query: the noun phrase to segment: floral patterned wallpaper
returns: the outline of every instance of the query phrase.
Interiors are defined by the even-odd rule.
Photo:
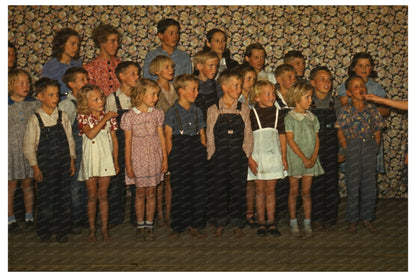
[[[408,6],[402,6],[8,6],[8,39],[16,45],[18,52],[18,66],[29,70],[35,80],[39,78],[43,64],[49,59],[52,52],[51,44],[54,32],[64,27],[71,27],[81,34],[81,56],[85,64],[97,54],[90,36],[93,28],[101,23],[109,23],[118,28],[122,34],[122,41],[118,55],[124,60],[134,60],[142,64],[147,52],[159,45],[156,24],[162,18],[171,17],[179,21],[182,29],[179,47],[187,52],[192,56],[203,47],[206,33],[209,29],[218,28],[225,30],[229,37],[228,46],[235,60],[242,62],[245,49],[252,42],[260,42],[267,51],[266,70],[273,71],[282,61],[283,55],[290,50],[301,50],[306,58],[306,74],[307,78],[311,69],[319,64],[325,64],[332,70],[334,77],[334,93],[347,76],[347,69],[354,53],[362,51],[369,52],[375,59],[378,76],[376,80],[384,87],[389,98],[402,100],[408,98]],[[386,173],[378,175],[379,197],[388,198],[396,198],[407,197],[407,184],[402,175],[406,149],[408,120],[407,113],[393,111],[387,119],[388,125],[384,138]],[[341,177],[340,186],[340,195],[345,195],[345,180]]]

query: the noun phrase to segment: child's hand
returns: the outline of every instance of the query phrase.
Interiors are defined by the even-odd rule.
[[[117,117],[118,115],[118,113],[114,111],[110,111],[106,113],[104,118],[105,118],[106,121],[114,117]]]
[[[257,171],[258,165],[256,161],[250,156],[248,160],[248,165],[251,171],[254,175],[257,175]]]
[[[163,160],[161,170],[162,173],[166,173],[168,169],[168,164],[167,160]]]
[[[346,160],[345,156],[338,154],[338,162],[341,163],[345,161]]]
[[[116,163],[115,161],[114,165],[116,173],[116,175],[119,173],[120,169],[117,161]]]
[[[318,157],[317,156],[313,157],[315,156],[311,157],[310,161],[311,163],[311,167],[313,167],[314,166],[316,162]]]
[[[288,169],[288,166],[286,158],[284,158],[282,159],[283,169],[286,170]]]
[[[33,172],[34,178],[36,181],[37,182],[42,182],[43,178],[42,172],[41,171],[38,165],[35,165],[33,168]]]
[[[126,163],[126,172],[128,176],[128,177],[132,178],[136,177],[135,176],[132,169],[131,165],[127,165]]]
[[[70,177],[74,176],[76,171],[75,163],[74,159],[71,159],[70,168]]]

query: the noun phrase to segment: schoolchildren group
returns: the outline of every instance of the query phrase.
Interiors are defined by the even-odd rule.
[[[258,236],[281,236],[276,223],[283,213],[289,215],[290,234],[299,237],[312,237],[314,232],[327,232],[333,230],[338,218],[338,177],[340,165],[344,160],[348,196],[345,220],[349,222],[347,233],[356,234],[359,221],[371,234],[378,231],[373,223],[376,195],[376,177],[377,157],[388,108],[367,102],[366,93],[386,97],[383,88],[375,82],[374,60],[370,55],[362,52],[355,54],[349,67],[348,78],[341,86],[338,96],[332,90],[332,72],[327,66],[320,65],[311,70],[309,79],[305,78],[305,58],[300,51],[289,51],[274,72],[265,72],[266,51],[260,43],[253,43],[246,48],[243,65],[233,60],[227,47],[227,34],[219,28],[207,31],[204,49],[191,58],[186,52],[177,48],[180,32],[180,23],[168,17],[158,22],[156,31],[161,45],[146,55],[143,69],[134,61],[122,61],[117,55],[121,35],[114,26],[101,24],[92,31],[92,39],[100,54],[84,65],[79,57],[80,34],[69,28],[60,29],[54,36],[52,58],[43,66],[41,78],[34,84],[35,93],[31,96],[31,76],[27,71],[15,67],[16,49],[9,42],[8,117],[8,218],[9,233],[23,232],[14,214],[14,198],[18,184],[22,187],[25,211],[25,231],[36,231],[41,241],[68,242],[70,234],[80,234],[83,227],[89,228],[87,241],[96,241],[98,228],[104,241],[111,241],[110,231],[117,232],[116,226],[125,221],[126,199],[131,199],[128,221],[135,226],[135,237],[137,241],[155,240],[154,227],[170,229],[169,239],[178,239],[184,232],[201,239],[207,237],[206,225],[214,226],[214,237],[221,238],[227,224],[231,225],[236,238],[243,238],[245,225],[255,228]]]

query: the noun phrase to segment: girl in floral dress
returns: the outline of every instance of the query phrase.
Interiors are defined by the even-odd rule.
[[[137,85],[132,92],[131,99],[132,109],[123,115],[120,126],[125,132],[125,137],[126,181],[126,185],[135,184],[136,188],[136,197],[135,204],[137,220],[136,240],[154,240],[153,222],[154,218],[156,202],[156,186],[161,182],[162,176],[167,170],[167,155],[163,130],[164,115],[162,111],[154,107],[158,99],[160,88],[155,81],[148,79],[140,79]]]

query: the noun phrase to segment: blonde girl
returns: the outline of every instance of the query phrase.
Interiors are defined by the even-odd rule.
[[[137,85],[133,90],[131,96],[132,109],[123,115],[120,126],[125,132],[125,138],[126,180],[126,185],[135,184],[136,188],[136,196],[135,205],[137,220],[136,238],[138,241],[147,240],[154,240],[154,233],[153,224],[156,202],[156,186],[162,181],[162,174],[167,171],[167,155],[163,130],[164,115],[162,111],[154,107],[158,99],[158,95],[160,91],[160,87],[155,81],[148,79],[140,79]]]
[[[87,84],[79,91],[77,96],[78,110],[77,118],[82,139],[82,159],[78,179],[80,181],[85,181],[88,194],[88,202],[87,206],[89,225],[88,241],[96,241],[96,228],[95,224],[96,210],[96,203],[98,198],[102,224],[101,232],[104,241],[110,241],[111,237],[108,230],[108,213],[109,209],[108,200],[108,190],[110,183],[110,178],[118,173],[119,169],[118,164],[118,144],[115,131],[118,129],[116,119],[118,115],[116,112],[112,111],[105,113],[104,108],[106,101],[105,96],[101,88],[95,85]]]
[[[284,125],[284,113],[280,112],[274,104],[276,99],[275,86],[269,81],[259,81],[254,86],[252,92],[252,101],[256,102],[250,113],[250,119],[253,132],[254,146],[252,155],[249,159],[248,163],[249,165],[248,180],[255,180],[256,192],[256,206],[258,221],[257,235],[264,236],[268,233],[275,236],[281,235],[274,222],[276,201],[275,195],[275,191],[277,179],[286,177],[287,162],[286,161],[286,141]]]
[[[288,203],[290,222],[290,232],[295,236],[301,236],[296,216],[296,204],[299,191],[299,180],[302,179],[301,194],[305,218],[304,223],[304,232],[306,237],[312,236],[311,219],[311,196],[310,191],[313,177],[324,173],[319,161],[318,153],[319,149],[319,140],[318,136],[319,126],[319,122],[316,116],[308,110],[312,102],[313,87],[308,84],[301,82],[289,89],[287,96],[287,104],[294,108],[285,116],[285,127],[287,143],[290,147],[287,147],[287,154],[288,172],[290,188]]]
[[[32,183],[33,177],[33,171],[23,154],[23,139],[27,123],[34,112],[41,104],[30,96],[31,80],[29,74],[25,71],[21,69],[12,69],[8,75],[8,229],[10,233],[18,233],[22,231],[16,221],[14,213],[14,201],[15,193],[19,180],[22,188],[25,207],[25,231],[34,231],[33,210],[34,196]]]

